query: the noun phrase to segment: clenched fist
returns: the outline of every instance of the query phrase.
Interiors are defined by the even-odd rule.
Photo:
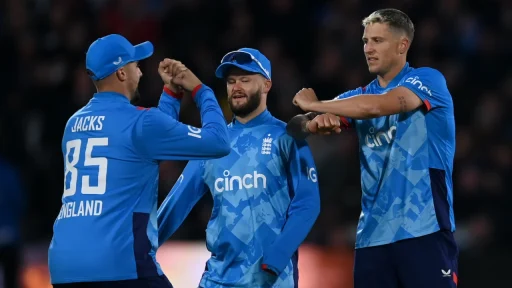
[[[179,92],[181,87],[185,90],[191,92],[194,88],[202,83],[184,64],[179,61],[167,58],[160,62],[159,66],[158,71],[163,81],[168,87],[171,91],[175,92]]]
[[[309,112],[310,105],[313,103],[318,102],[318,99],[313,89],[309,88],[303,88],[297,93],[293,99],[293,104],[299,107],[303,110]]]
[[[339,134],[341,131],[341,123],[339,117],[329,113],[325,113],[327,114],[322,114],[317,116],[312,120],[307,122],[306,128],[311,134],[328,135],[334,133]]]

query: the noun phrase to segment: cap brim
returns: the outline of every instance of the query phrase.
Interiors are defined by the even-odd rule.
[[[133,61],[139,61],[145,59],[149,57],[153,54],[154,50],[153,44],[151,42],[147,41],[145,42],[144,42],[134,46],[135,50],[134,57]]]
[[[263,75],[261,69],[254,68],[247,66],[249,65],[244,65],[237,63],[229,62],[225,62],[218,66],[215,73],[216,77],[223,79],[226,78],[226,74],[230,68],[235,67],[239,68],[245,71],[250,72],[261,74],[265,77],[267,76]]]

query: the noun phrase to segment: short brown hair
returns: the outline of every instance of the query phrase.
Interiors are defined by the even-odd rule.
[[[372,13],[367,17],[363,19],[362,24],[365,27],[370,24],[375,23],[386,23],[391,27],[397,30],[403,31],[412,43],[414,36],[415,27],[412,21],[407,14],[399,10],[391,8],[386,9],[378,10]]]

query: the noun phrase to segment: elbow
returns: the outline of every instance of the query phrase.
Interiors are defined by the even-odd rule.
[[[210,144],[213,149],[212,152],[212,156],[217,158],[221,158],[228,155],[230,153],[231,149],[229,142],[227,138],[228,137],[221,137],[215,141],[216,145],[212,145]]]
[[[224,127],[224,133],[221,135],[223,135],[218,143],[219,143],[219,154],[221,154],[221,157],[227,156],[230,152],[231,150],[229,138],[229,135],[226,127]]]
[[[215,145],[210,146],[212,147],[210,151],[206,153],[208,153],[207,157],[210,157],[215,159],[217,158],[221,158],[226,156],[230,153],[231,149],[230,149],[229,145],[221,144],[222,143],[218,143]]]
[[[309,117],[305,115],[297,115],[292,118],[287,124],[286,129],[288,135],[295,139],[302,140],[306,138],[309,134],[308,132],[304,130],[305,125],[309,119]]]
[[[318,199],[317,203],[316,201],[312,208],[312,216],[314,220],[315,222],[316,220],[319,216],[321,208],[320,207],[320,200]]]
[[[228,131],[226,126],[221,127],[215,127],[203,128],[205,132],[203,137],[204,143],[202,144],[202,148],[203,152],[209,154],[206,156],[216,158],[221,158],[228,155],[231,150]]]
[[[304,207],[308,218],[309,220],[308,222],[314,223],[319,216],[321,208],[320,202],[320,198],[318,197],[310,197],[306,203],[308,204]]]
[[[219,146],[219,156],[222,157],[226,156],[230,153],[231,149],[231,148],[228,142],[226,142]]]

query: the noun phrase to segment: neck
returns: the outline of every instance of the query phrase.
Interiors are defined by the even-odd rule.
[[[236,114],[235,118],[237,121],[243,124],[245,124],[253,119],[265,111],[266,107],[266,105],[262,103],[262,104],[259,105],[257,109],[256,109],[250,113],[244,116],[237,116]]]
[[[378,75],[377,77],[379,84],[382,88],[386,88],[391,81],[399,74],[404,67],[406,63],[405,57],[399,61],[398,64],[393,66],[390,70],[385,73],[381,75]]]
[[[105,92],[113,92],[124,95],[128,100],[131,100],[130,93],[129,93],[122,87],[120,87],[116,85],[98,85],[97,87],[97,91],[98,93]]]

